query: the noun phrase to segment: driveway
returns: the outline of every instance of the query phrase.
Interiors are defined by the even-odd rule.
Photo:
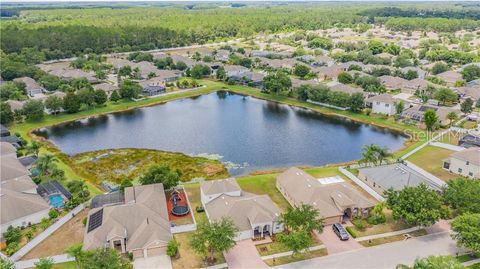
[[[172,269],[171,258],[166,255],[158,255],[160,256],[155,256],[144,258],[136,258],[133,263],[133,268],[136,269]]]
[[[432,255],[453,255],[458,252],[462,254],[462,250],[457,247],[449,232],[443,232],[419,237],[397,242],[340,253],[318,258],[293,263],[280,266],[277,268],[297,268],[295,269],[308,268],[337,269],[377,269],[394,268],[399,264],[412,265],[416,258],[423,258]]]
[[[238,241],[236,245],[230,250],[224,254],[229,269],[238,269],[265,268],[269,267],[264,263],[254,245],[251,239],[246,240]]]
[[[333,232],[332,225],[327,225],[321,234],[316,233],[319,240],[321,240],[323,244],[326,248],[328,252],[328,254],[332,254],[364,248],[364,247],[352,238],[346,241],[341,241],[335,233]]]

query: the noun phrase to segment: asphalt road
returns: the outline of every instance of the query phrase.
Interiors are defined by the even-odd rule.
[[[455,241],[451,239],[449,232],[444,232],[420,237],[398,242],[387,244],[340,253],[318,258],[298,262],[280,266],[276,268],[311,268],[334,269],[358,269],[362,268],[375,269],[393,269],[399,264],[412,265],[416,258],[421,258],[433,255],[455,255],[456,252],[462,252],[456,246]]]

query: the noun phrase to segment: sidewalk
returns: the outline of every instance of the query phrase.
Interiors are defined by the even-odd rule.
[[[15,263],[15,265],[16,269],[33,268],[35,267],[35,263],[39,261],[38,257],[37,259],[32,259],[23,261],[19,261]],[[54,265],[55,264],[62,263],[73,261],[75,261],[76,260],[72,257],[70,257],[66,254],[63,254],[59,255],[49,257],[53,260]]]
[[[467,149],[466,148],[459,146],[448,144],[440,142],[431,142],[430,145],[433,146],[442,148],[454,151],[461,151],[465,149]]]
[[[396,231],[380,234],[376,234],[368,236],[360,237],[354,239],[359,242],[362,241],[370,240],[387,237],[399,235],[407,233],[409,233],[422,229],[421,227],[414,227],[406,229],[397,231]]]

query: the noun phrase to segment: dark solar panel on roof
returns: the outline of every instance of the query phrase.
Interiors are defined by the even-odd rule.
[[[103,208],[98,211],[94,213],[89,217],[87,233],[97,228],[102,225],[103,217]]]

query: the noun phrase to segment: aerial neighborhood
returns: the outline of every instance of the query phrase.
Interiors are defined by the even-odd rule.
[[[1,43],[0,163],[1,167],[0,190],[1,221],[0,268],[268,268],[425,268],[421,264],[433,264],[431,268],[479,268],[480,262],[480,28],[477,6],[445,4],[427,9],[422,2],[391,8],[382,4],[347,7],[338,3],[318,4],[188,4],[95,6],[31,8],[6,5],[0,25],[7,39]],[[103,30],[86,41],[71,34],[67,28],[85,25],[85,33],[104,18]],[[33,47],[29,43],[43,27],[57,33]],[[157,16],[168,19],[163,29],[149,23]],[[186,19],[181,28],[167,13]],[[194,18],[202,18],[195,32],[191,30]],[[309,13],[324,17],[320,25]],[[141,17],[145,24],[128,24]],[[416,9],[427,17],[408,13]],[[39,28],[18,29],[37,23]],[[245,24],[266,24],[252,29]],[[225,22],[230,15],[237,24]],[[270,23],[260,18],[272,15]]]

